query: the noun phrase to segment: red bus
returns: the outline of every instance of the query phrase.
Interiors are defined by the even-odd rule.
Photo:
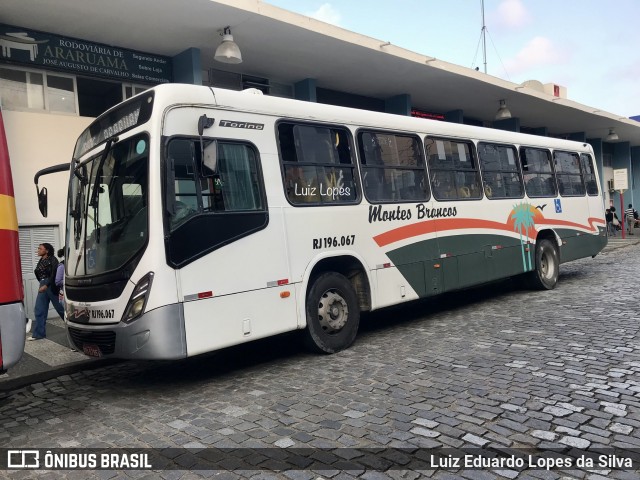
[[[0,106],[0,250],[3,255],[3,264],[0,270],[0,373],[16,364],[22,356],[24,350],[26,333],[26,324],[27,320],[23,302],[24,298],[20,258],[18,226],[16,209],[7,141],[2,118],[2,110]]]

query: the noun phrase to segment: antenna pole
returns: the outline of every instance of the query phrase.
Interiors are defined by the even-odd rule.
[[[487,71],[487,67],[486,44],[486,28],[485,21],[484,4],[484,0],[481,0],[482,18],[482,32],[481,30],[482,36],[483,54],[484,68],[484,72],[486,75]]]

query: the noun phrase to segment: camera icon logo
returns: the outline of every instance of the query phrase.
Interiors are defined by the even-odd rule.
[[[40,467],[39,456],[40,452],[37,450],[8,450],[8,459],[7,467],[10,469],[36,469]]]

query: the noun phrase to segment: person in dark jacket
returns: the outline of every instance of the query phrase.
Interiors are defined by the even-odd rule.
[[[57,270],[58,262],[54,254],[54,249],[52,245],[48,243],[38,245],[37,254],[40,258],[34,271],[36,277],[39,283],[38,293],[35,304],[35,323],[32,334],[29,340],[38,340],[46,337],[46,320],[48,316],[49,304],[51,302],[59,315],[63,318],[64,312],[58,300],[58,292],[55,283],[55,275]]]
[[[615,207],[611,206],[610,209],[611,212],[613,217],[612,222],[614,228],[614,232],[613,236],[616,236],[616,232],[621,229],[621,223],[619,218],[617,215]]]
[[[58,295],[58,299],[60,303],[64,309],[64,275],[65,265],[64,252],[64,248],[58,249],[57,255],[60,260],[56,271],[55,278],[55,284],[59,292]],[[63,320],[65,318],[61,317]]]
[[[616,229],[613,223],[614,214],[610,209],[606,209],[605,213],[605,217],[607,228],[608,237],[609,236],[615,236]]]

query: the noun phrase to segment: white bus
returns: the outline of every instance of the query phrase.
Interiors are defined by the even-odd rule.
[[[304,340],[317,351],[332,353],[348,347],[355,339],[362,312],[519,275],[539,289],[555,288],[560,263],[598,254],[607,243],[600,185],[591,147],[584,143],[259,95],[254,91],[237,92],[205,87],[173,84],[155,87],[113,108],[95,120],[78,139],[71,164],[66,241],[68,251],[65,282],[66,322],[70,341],[87,355],[143,359],[178,359],[297,329],[304,330]]]

